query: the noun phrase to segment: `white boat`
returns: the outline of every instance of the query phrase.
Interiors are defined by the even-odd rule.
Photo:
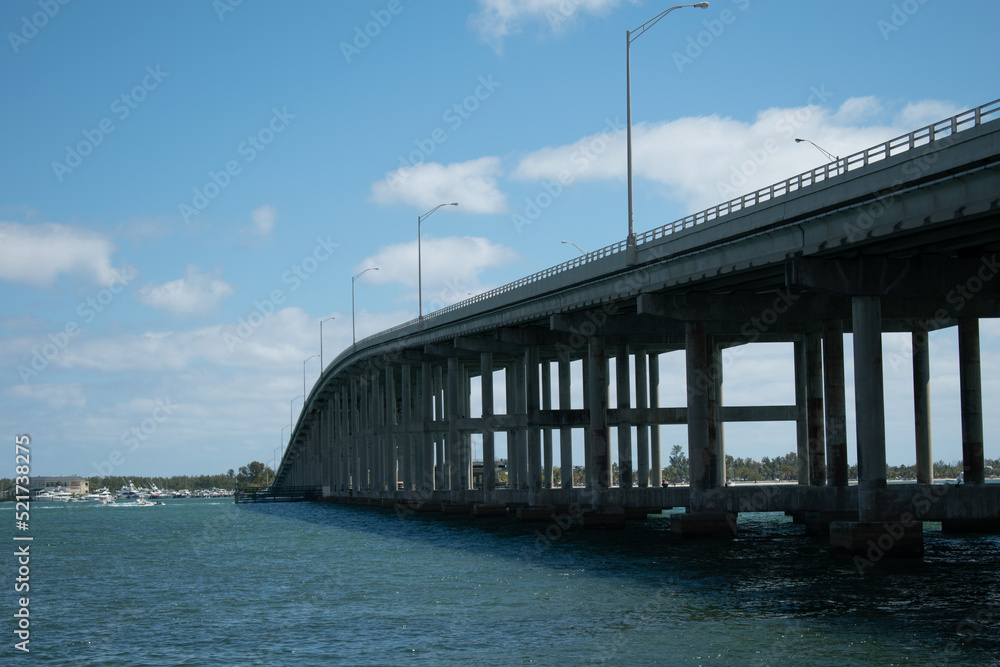
[[[127,487],[123,485],[119,491],[115,494],[114,498],[117,500],[131,500],[140,498],[144,499],[146,495],[142,489],[136,488],[131,480],[130,480]]]
[[[85,494],[82,499],[89,500],[94,500],[101,501],[105,499],[111,499],[114,497],[112,495],[106,487],[103,487],[93,492]]]

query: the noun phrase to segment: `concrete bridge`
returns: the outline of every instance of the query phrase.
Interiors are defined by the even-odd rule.
[[[862,552],[875,542],[885,553],[923,553],[922,521],[942,521],[946,530],[996,530],[1000,525],[1000,485],[985,484],[979,318],[1000,316],[1000,99],[638,236],[634,250],[622,241],[359,341],[327,366],[308,397],[280,463],[274,486],[319,486],[327,499],[484,515],[517,507],[524,518],[570,509],[585,523],[614,522],[614,517],[678,506],[688,510],[672,518],[672,530],[684,535],[733,535],[739,511],[790,511],[813,532],[830,532],[834,550]],[[932,485],[928,331],[958,327],[964,486]],[[887,485],[881,333],[911,333],[918,483]],[[796,423],[799,481],[793,485],[726,485],[724,423],[744,421],[787,421]],[[734,406],[723,402],[722,352],[728,347],[775,341],[794,343],[794,405]],[[661,487],[660,425],[686,424],[690,486]],[[859,484],[848,485],[844,333],[853,333]],[[661,407],[658,355],[684,349],[686,376],[661,380],[686,383],[686,406]],[[506,435],[508,485],[497,484],[495,439]],[[482,437],[482,480],[474,476],[471,435]],[[552,488],[554,432],[563,473],[560,488]],[[507,413],[495,413],[494,386],[502,374]],[[583,408],[572,408],[573,380],[582,381]],[[573,455],[572,432],[583,435],[583,461]],[[585,488],[571,485],[574,465],[585,469]],[[610,382],[616,383],[616,403],[609,406]],[[470,404],[477,384],[482,405]]]

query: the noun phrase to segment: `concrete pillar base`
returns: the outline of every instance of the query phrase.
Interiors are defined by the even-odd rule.
[[[1000,533],[1000,518],[953,518],[953,519],[942,519],[942,531],[948,533],[989,533],[993,534]]]
[[[698,512],[672,515],[670,527],[672,534],[684,538],[735,538],[737,514],[728,512]]]
[[[478,518],[491,517],[507,517],[507,509],[506,505],[494,505],[476,504],[472,510],[473,516]]]
[[[829,523],[830,553],[836,556],[860,556],[873,563],[885,557],[922,557],[924,553],[923,522],[881,521],[868,522],[848,521]]]
[[[587,529],[599,528],[610,529],[624,529],[626,521],[626,514],[624,510],[620,509],[612,509],[610,510],[594,510],[580,514],[579,521],[581,527]]]
[[[801,513],[802,517],[801,523],[805,525],[805,534],[808,536],[828,536],[830,533],[830,524],[834,522],[855,522],[859,519],[857,511],[806,511]]]

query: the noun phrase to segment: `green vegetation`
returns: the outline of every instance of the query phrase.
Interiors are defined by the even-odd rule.
[[[246,466],[241,466],[236,477],[237,486],[243,487],[250,486],[266,486],[274,479],[274,472],[270,467],[263,463],[257,461],[253,461]]]

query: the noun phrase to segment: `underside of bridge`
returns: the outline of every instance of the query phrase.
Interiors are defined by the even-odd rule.
[[[813,532],[829,532],[833,549],[861,553],[875,543],[885,553],[922,554],[922,521],[941,521],[947,531],[1000,529],[1000,485],[985,484],[979,319],[1000,317],[1000,122],[977,122],[974,127],[923,143],[902,153],[852,167],[849,158],[825,179],[760,200],[716,210],[714,219],[643,235],[632,257],[618,245],[574,266],[513,284],[490,295],[366,339],[334,360],[310,395],[279,468],[275,486],[320,486],[326,498],[396,506],[407,511],[474,511],[483,516],[504,507],[549,518],[552,508],[574,508],[583,522],[610,522],[614,516],[685,506],[686,513],[673,516],[675,533],[733,535],[738,511],[792,511]],[[964,486],[932,484],[929,333],[958,328]],[[748,421],[795,423],[799,476],[795,485],[727,485],[725,423]],[[917,483],[887,485],[882,336],[887,331],[911,335]],[[723,354],[762,341],[793,344],[794,404],[738,407],[723,402]],[[690,485],[661,486],[662,425],[686,425]],[[847,421],[844,346],[851,335],[856,423]],[[664,408],[659,397],[661,382],[686,384],[686,405]],[[661,377],[659,356],[683,350],[686,368],[683,377]],[[848,484],[848,426],[856,429],[859,484]],[[506,440],[506,485],[497,482],[496,434]],[[482,475],[475,474],[472,436],[482,441]],[[583,467],[585,485],[573,487],[573,467]],[[562,484],[552,485],[556,445]],[[496,413],[495,391],[504,392],[506,411]],[[572,446],[574,431],[583,443],[581,461]],[[582,396],[582,407],[572,407],[572,395]],[[617,400],[608,404],[611,383]]]

